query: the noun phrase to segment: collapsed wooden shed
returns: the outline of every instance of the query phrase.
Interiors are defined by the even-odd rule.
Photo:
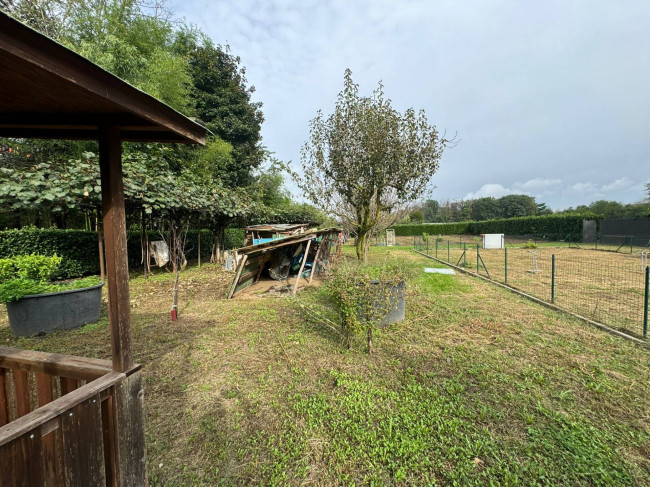
[[[245,227],[245,240],[244,245],[247,246],[266,242],[280,238],[296,235],[303,234],[308,230],[309,226],[308,224],[259,224]]]
[[[306,279],[310,284],[315,276],[325,273],[331,262],[333,256],[339,255],[341,242],[340,237],[341,230],[337,228],[330,228],[321,230],[309,230],[305,232],[237,249],[235,253],[237,264],[235,275],[228,290],[227,298],[231,298],[236,294],[246,288],[257,283],[264,277],[291,285],[290,291],[292,295],[296,293],[301,279]]]
[[[94,139],[99,141],[104,233],[112,361],[0,347],[0,486],[147,486],[141,366],[134,362],[130,322],[130,307],[121,152],[121,141],[205,143],[205,129],[154,98],[128,84],[63,46],[0,12],[0,137],[71,139]]]

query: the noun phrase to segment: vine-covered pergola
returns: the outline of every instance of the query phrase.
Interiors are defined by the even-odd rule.
[[[0,137],[98,140],[101,181],[112,362],[0,347],[0,485],[146,485],[141,368],[134,362],[131,337],[125,212],[122,173],[121,146],[122,141],[189,143],[205,143],[205,129],[171,108],[114,76],[67,48],[0,12]]]

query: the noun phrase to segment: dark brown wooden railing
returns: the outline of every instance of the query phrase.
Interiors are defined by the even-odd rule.
[[[126,373],[112,372],[111,362],[107,361],[0,347],[0,486],[89,486],[128,485],[126,462],[144,461],[129,455],[134,436],[121,430],[129,427],[128,412],[140,390],[139,366]],[[131,373],[136,381],[129,384]]]

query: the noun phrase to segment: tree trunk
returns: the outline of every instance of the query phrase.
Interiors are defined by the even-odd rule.
[[[148,247],[148,237],[145,224],[145,215],[143,210],[141,213],[141,256],[142,256],[141,260],[143,265],[143,271],[145,280],[148,278],[148,268],[146,260],[148,252],[147,253]]]
[[[179,286],[180,261],[179,242],[178,230],[175,222],[170,222],[170,257],[172,265],[172,269],[174,274],[174,285],[172,295],[172,304],[171,313],[172,321],[176,321],[177,317]]]
[[[372,325],[368,325],[367,334],[367,348],[368,354],[372,354],[373,349],[372,346]]]
[[[359,231],[355,242],[356,254],[358,259],[366,262],[367,258],[367,240],[368,238],[367,233]]]

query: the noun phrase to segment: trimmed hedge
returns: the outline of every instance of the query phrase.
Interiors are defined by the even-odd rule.
[[[563,239],[570,234],[575,238],[580,238],[582,234],[582,219],[592,219],[594,215],[571,215],[561,214],[559,215],[550,215],[510,218],[510,219],[491,220],[475,222],[433,223],[414,225],[396,225],[392,227],[395,231],[396,236],[414,236],[426,233],[430,235],[451,235],[466,234],[503,233],[507,235],[533,235],[547,238],[553,240]]]
[[[395,225],[391,227],[395,232],[395,236],[418,236],[424,233],[431,235],[455,235],[471,233],[469,227],[470,222],[455,222],[451,223],[433,223],[413,224]]]
[[[62,257],[62,261],[53,279],[57,280],[78,277],[99,272],[97,233],[77,230],[43,229],[29,228],[27,229],[0,231],[0,258],[7,258],[19,255],[28,255],[33,253],[48,256],[58,255]]]
[[[99,273],[98,243],[96,232],[91,232],[79,230],[43,229],[30,228],[26,229],[0,231],[0,258],[7,258],[19,255],[39,254],[47,256],[58,255],[62,257],[62,261],[53,279],[69,279]],[[129,231],[127,235],[127,247],[129,267],[133,269],[141,267],[140,231]],[[225,248],[230,249],[242,246],[244,241],[244,229],[228,228],[225,231]],[[191,259],[196,259],[198,255],[198,230],[189,230],[186,241],[186,258]],[[211,252],[213,240],[213,233],[209,230],[201,230],[201,254],[204,259],[208,259]],[[153,231],[149,233],[149,240],[161,240],[160,232]]]

